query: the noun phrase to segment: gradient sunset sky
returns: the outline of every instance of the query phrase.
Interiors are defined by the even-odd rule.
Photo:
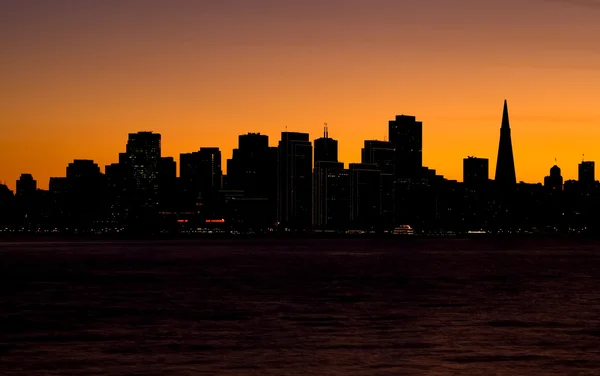
[[[462,158],[471,155],[490,158],[490,178],[494,175],[504,98],[508,100],[518,181],[540,182],[557,159],[566,179],[576,178],[577,165],[583,158],[600,161],[600,0],[408,0],[162,0],[0,0],[0,179],[13,188],[20,173],[32,173],[44,189],[50,176],[64,176],[66,165],[74,159],[93,159],[101,166],[118,161],[118,153],[124,151],[128,133],[147,130],[162,133],[163,156],[175,156],[207,146],[220,146],[224,163],[237,143],[237,135],[249,132],[269,134],[271,145],[276,145],[283,130],[309,132],[312,140],[322,135],[323,123],[329,123],[330,135],[340,141],[340,161],[358,163],[363,139],[385,139],[388,121],[398,114],[413,114],[424,123],[424,164],[451,179],[462,180]]]

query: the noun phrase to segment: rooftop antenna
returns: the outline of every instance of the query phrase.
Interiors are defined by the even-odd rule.
[[[324,123],[324,138],[328,138],[328,124],[326,123]]]

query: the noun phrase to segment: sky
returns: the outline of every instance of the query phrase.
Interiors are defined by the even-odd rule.
[[[40,188],[47,188],[50,176],[64,176],[66,165],[74,159],[94,159],[101,167],[118,161],[118,153],[124,151],[128,133],[150,131],[162,133],[162,156],[174,156],[214,145],[222,148],[224,167],[241,133],[258,132],[269,135],[271,145],[276,145],[283,130],[309,132],[312,140],[322,135],[324,123],[328,123],[330,136],[339,140],[340,160],[346,163],[359,162],[363,139],[385,139],[389,120],[400,114],[415,115],[423,124],[423,163],[451,179],[462,180],[462,159],[471,155],[490,159],[490,178],[494,175],[504,98],[508,100],[518,181],[540,182],[557,160],[565,179],[577,178],[577,164],[583,159],[600,161],[600,26],[600,0],[409,0],[160,0],[0,0],[0,179],[13,189],[20,173],[32,173]]]

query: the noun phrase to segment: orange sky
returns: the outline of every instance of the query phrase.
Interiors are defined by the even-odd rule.
[[[340,140],[340,159],[347,163],[359,161],[363,139],[384,139],[388,120],[401,113],[414,115],[424,123],[424,163],[449,178],[462,180],[462,158],[471,155],[490,158],[490,177],[494,175],[503,100],[508,99],[518,181],[540,182],[557,159],[566,179],[574,178],[583,153],[586,159],[600,161],[600,2],[569,0],[512,0],[487,4],[474,0],[365,1],[351,0],[305,0],[294,4],[275,0],[169,1],[44,1],[22,0],[0,4],[0,46],[2,53],[0,75],[0,179],[13,188],[20,172],[32,173],[42,188],[47,188],[50,176],[64,176],[66,165],[74,159],[93,159],[101,166],[118,161],[118,153],[124,151],[127,133],[147,130],[162,133],[164,156],[175,156],[207,146],[219,146],[223,152],[223,165],[243,132],[267,133],[275,146],[282,130],[309,132],[313,139],[321,136],[323,123],[328,122],[331,136]]]

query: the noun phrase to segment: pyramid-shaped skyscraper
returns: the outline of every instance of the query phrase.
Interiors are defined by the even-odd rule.
[[[504,104],[502,123],[500,131],[500,137],[495,177],[496,183],[505,186],[516,185],[516,176],[511,137],[511,132],[509,120],[507,101],[505,99]]]

